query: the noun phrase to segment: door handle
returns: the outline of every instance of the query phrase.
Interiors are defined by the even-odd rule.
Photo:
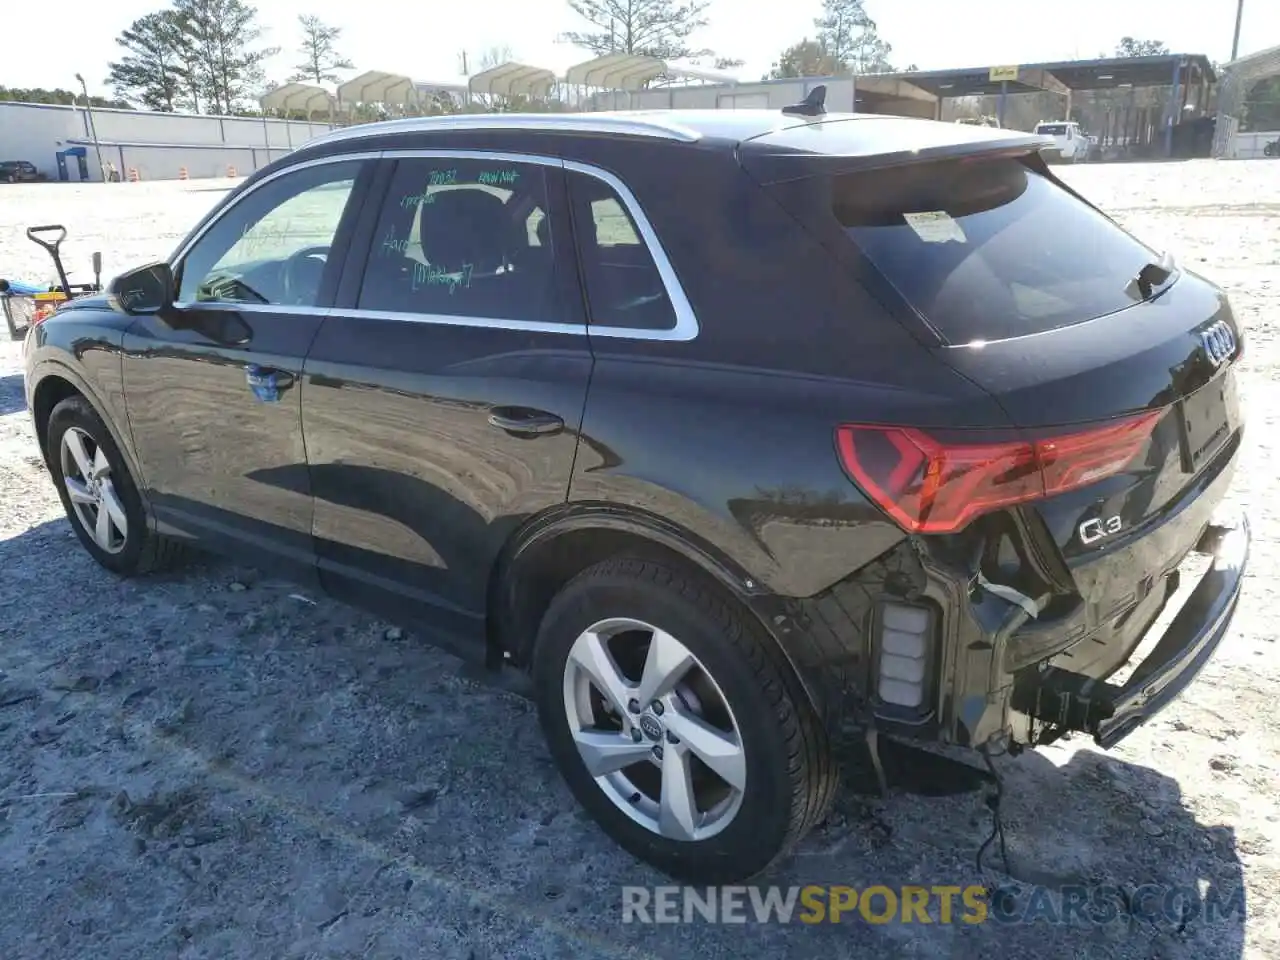
[[[493,426],[517,436],[535,436],[556,433],[563,429],[564,425],[562,418],[543,411],[525,407],[495,407],[490,411],[488,422]]]
[[[291,373],[273,368],[250,364],[245,367],[246,382],[256,397],[262,402],[277,402],[280,398],[280,394],[294,384],[296,377]]]

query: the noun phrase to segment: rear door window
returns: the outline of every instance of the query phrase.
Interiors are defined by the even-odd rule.
[[[544,168],[538,164],[441,156],[399,160],[379,220],[358,298],[358,309],[387,312],[521,322],[566,322],[557,293],[553,238]]]
[[[1110,314],[1135,304],[1132,282],[1145,265],[1159,257],[1105,216],[1016,159],[929,162],[832,177],[832,210],[846,234],[900,293],[950,343],[1003,339],[1048,331]]]

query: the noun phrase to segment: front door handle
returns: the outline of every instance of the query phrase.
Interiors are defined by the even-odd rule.
[[[292,373],[268,367],[264,367],[254,364],[250,364],[245,367],[246,382],[256,397],[262,402],[277,402],[280,398],[280,394],[294,384],[295,378]]]
[[[536,436],[556,433],[563,429],[564,425],[562,418],[544,411],[523,407],[496,407],[491,409],[488,420],[491,425],[516,436]]]

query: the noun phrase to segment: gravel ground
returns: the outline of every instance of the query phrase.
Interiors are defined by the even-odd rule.
[[[1242,378],[1251,434],[1232,497],[1251,510],[1256,538],[1248,585],[1232,634],[1200,679],[1173,707],[1106,756],[1077,739],[999,763],[1011,873],[1025,883],[1216,885],[1227,897],[1244,886],[1246,915],[1213,921],[1125,919],[1104,925],[911,924],[623,925],[620,887],[665,882],[618,851],[578,810],[550,764],[531,704],[416,636],[252,570],[212,561],[163,577],[123,583],[97,567],[77,544],[39,461],[23,403],[18,344],[0,343],[0,900],[0,957],[207,958],[842,957],[888,952],[905,957],[1274,957],[1280,954],[1280,741],[1277,624],[1265,614],[1266,590],[1280,564],[1276,443],[1280,398],[1280,163],[1200,162],[1068,168],[1065,175],[1132,229],[1229,288],[1250,337]],[[968,885],[1002,877],[991,866],[979,872],[974,856],[991,828],[984,784],[941,765],[934,796],[876,795],[846,787],[834,816],[767,883]],[[227,184],[20,185],[0,190],[0,273],[44,279],[49,269],[20,227],[57,220],[72,228],[67,257],[83,281],[92,249],[103,249],[108,272],[165,255]]]

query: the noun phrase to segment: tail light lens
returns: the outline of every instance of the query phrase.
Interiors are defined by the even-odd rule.
[[[1077,489],[1122,471],[1143,448],[1161,415],[1161,410],[1109,422],[1091,429],[1030,440],[1020,439],[977,443],[945,441],[919,428],[848,423],[837,428],[837,448],[844,468],[863,491],[900,526],[910,533],[943,534],[958,532],[979,515]]]

